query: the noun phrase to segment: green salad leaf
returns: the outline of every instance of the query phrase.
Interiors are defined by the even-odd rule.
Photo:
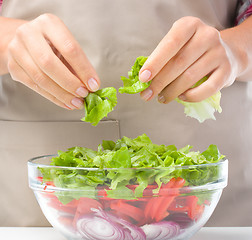
[[[212,119],[216,120],[214,114],[217,110],[220,114],[222,111],[222,109],[220,105],[221,93],[219,90],[218,92],[213,95],[210,97],[200,102],[189,102],[183,101],[176,97],[176,101],[184,105],[184,112],[186,115],[196,119],[201,123],[208,119]],[[204,77],[193,86],[193,87],[197,87],[205,81],[206,81],[208,77]]]
[[[81,119],[83,121],[92,123],[93,126],[96,126],[99,122],[102,119],[107,116],[107,114],[113,110],[117,103],[117,93],[116,89],[112,87],[107,87],[109,88],[104,88],[97,91],[89,94],[85,99],[85,117]]]
[[[148,88],[151,82],[146,82],[144,83],[139,80],[139,72],[141,68],[147,59],[147,57],[141,56],[136,59],[136,60],[130,71],[128,73],[128,78],[122,76],[121,79],[123,82],[123,87],[120,87],[119,90],[120,93],[124,93],[133,94],[141,92],[147,88]]]
[[[134,139],[124,137],[114,142],[110,140],[104,141],[98,147],[97,151],[83,147],[73,147],[64,152],[59,151],[57,156],[51,158],[51,166],[55,166],[76,167],[74,168],[60,168],[40,167],[39,169],[43,176],[43,181],[53,181],[56,187],[74,190],[72,195],[70,191],[60,191],[57,195],[60,201],[65,204],[74,199],[78,199],[82,196],[87,196],[87,191],[92,190],[93,195],[88,197],[96,198],[99,186],[106,186],[108,197],[115,198],[121,193],[120,198],[128,199],[132,199],[143,196],[143,192],[147,186],[151,184],[156,186],[152,193],[157,193],[162,184],[169,182],[171,178],[181,177],[185,179],[187,185],[200,185],[218,180],[218,168],[212,166],[201,168],[200,164],[216,163],[225,157],[219,153],[217,146],[211,145],[202,153],[190,150],[193,147],[188,145],[178,150],[175,145],[160,145],[154,144],[146,134],[144,134]],[[135,191],[130,190],[126,187],[130,185],[136,186]],[[176,168],[176,166],[191,166],[188,168]]]

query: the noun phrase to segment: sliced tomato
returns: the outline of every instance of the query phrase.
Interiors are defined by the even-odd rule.
[[[183,198],[176,197],[172,203],[168,208],[168,211],[171,212],[182,212],[187,213],[188,209],[187,205],[186,207],[185,204],[185,200],[183,200]]]
[[[110,205],[110,208],[117,212],[118,214],[122,214],[132,218],[133,219],[137,222],[141,221],[144,215],[143,210],[140,208],[134,206],[130,204],[123,200],[118,200],[116,201],[112,201]]]
[[[188,208],[188,216],[193,220],[197,220],[200,216],[201,218],[201,216],[204,211],[205,205],[203,204],[198,204],[198,197],[196,196],[187,196],[186,200],[186,204]]]
[[[191,195],[193,196],[187,196],[186,199],[186,205],[188,208],[188,216],[193,220],[194,220],[197,213],[196,210],[198,199],[198,198],[199,197],[195,196]]]
[[[179,195],[179,188],[183,187],[184,183],[185,185],[185,180],[181,178],[173,178],[166,184],[162,184],[162,185],[159,191],[158,197],[154,197],[150,199],[146,205],[144,212],[145,217],[146,217],[148,222],[152,222],[154,219],[157,223],[163,219],[169,215],[169,212],[167,211],[169,207],[173,202],[175,198],[175,197]]]
[[[199,205],[197,205],[195,212],[196,212],[195,217],[195,219],[193,220],[197,221],[202,215],[204,211],[205,207],[205,205],[203,204]]]
[[[110,189],[109,188],[108,186],[98,186],[97,189],[98,194],[97,192],[97,194],[99,198],[101,198],[105,197],[106,199],[107,195],[107,192],[105,191]]]
[[[44,182],[43,177],[37,177],[37,180],[42,183],[43,183],[48,186],[55,186],[54,182],[52,181],[45,181]]]
[[[67,204],[62,204],[57,198],[57,197],[55,198],[51,198],[48,204],[48,206],[49,206],[59,211],[68,213],[74,215],[77,209],[78,200],[73,200]]]
[[[143,197],[152,197],[153,193],[153,191],[152,193],[153,189],[155,189],[159,186],[156,184],[151,184],[153,185],[149,185],[144,189],[143,193]],[[140,185],[127,185],[127,187],[133,191],[135,191],[135,189]]]

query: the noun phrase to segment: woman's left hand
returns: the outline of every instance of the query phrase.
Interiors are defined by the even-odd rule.
[[[140,71],[139,76],[140,81],[145,82],[152,80],[151,85],[141,93],[141,97],[147,101],[152,99],[158,95],[159,102],[163,103],[167,103],[178,97],[182,100],[190,102],[199,102],[211,96],[224,87],[229,86],[234,82],[238,73],[239,65],[234,54],[229,47],[222,39],[218,30],[204,23],[200,19],[193,17],[183,17],[174,23],[171,29],[148,58]],[[198,87],[192,88],[194,84],[204,77],[208,75],[208,79]]]

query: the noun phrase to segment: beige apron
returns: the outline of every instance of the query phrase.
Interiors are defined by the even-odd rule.
[[[49,154],[77,145],[81,146],[94,147],[104,139],[116,139],[122,136],[135,137],[144,133],[148,134],[155,143],[161,144],[175,144],[179,147],[189,144],[193,145],[195,150],[203,150],[213,143],[218,145],[220,151],[230,159],[229,184],[225,190],[218,206],[207,226],[249,226],[252,222],[252,159],[250,155],[252,139],[252,106],[251,83],[236,83],[232,86],[222,91],[223,95],[222,100],[223,113],[216,115],[217,121],[209,120],[202,124],[191,118],[186,118],[183,112],[183,107],[174,102],[167,105],[163,105],[154,100],[148,103],[143,102],[137,95],[118,95],[118,105],[114,111],[96,127],[80,121],[85,111],[67,111],[56,106],[20,84],[11,80],[9,75],[5,75],[0,82],[0,183],[0,226],[44,226],[48,224],[43,216],[27,183],[26,161],[31,157],[43,154]],[[219,29],[230,26],[235,12],[236,0],[126,0],[77,0],[73,1],[51,0],[5,0],[3,4],[3,16],[27,19],[29,20],[47,12],[53,13],[61,18],[69,28],[81,45],[100,76],[102,83],[102,87],[113,86],[117,88],[122,85],[120,76],[125,75],[138,55],[149,55],[162,38],[169,30],[173,22],[183,16],[190,15],[199,17],[207,23]]]

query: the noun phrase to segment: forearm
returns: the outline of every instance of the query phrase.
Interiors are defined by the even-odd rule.
[[[7,62],[7,48],[10,41],[11,41],[15,34],[17,28],[21,25],[26,22],[26,21],[19,19],[14,19],[2,17],[0,17],[0,40],[1,38],[0,45],[0,75],[2,75],[8,73]]]
[[[252,16],[248,18],[243,22],[239,25],[232,28],[221,31],[221,36],[224,42],[228,45],[235,57],[238,63],[238,67],[237,78],[238,81],[252,81],[252,43]]]

